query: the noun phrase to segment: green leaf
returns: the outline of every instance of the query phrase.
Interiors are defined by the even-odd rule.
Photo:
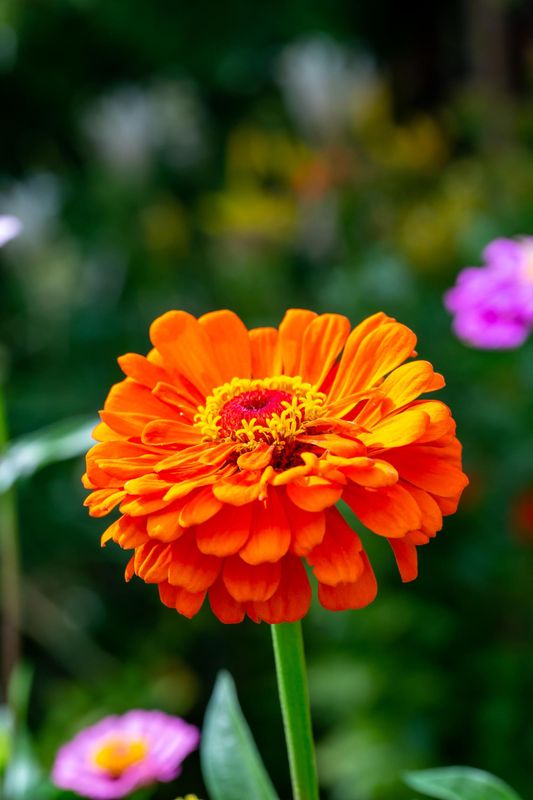
[[[474,768],[464,767],[450,767],[407,773],[404,777],[405,783],[410,787],[429,797],[439,800],[520,800],[516,792],[499,779],[488,773]]]
[[[220,672],[207,708],[204,722],[200,755],[203,775],[211,800],[242,800],[247,797],[256,800],[279,800],[266,771],[238,702],[234,681],[228,672]]]
[[[4,795],[7,800],[27,800],[39,797],[39,791],[42,780],[42,773],[34,757],[31,745],[26,735],[19,735],[15,741],[12,754],[7,765],[4,781]]]
[[[97,422],[93,420],[76,418],[62,421],[25,436],[10,444],[0,458],[0,493],[7,491],[19,478],[31,475],[43,466],[51,463],[68,459],[86,452],[93,443],[91,432]]]

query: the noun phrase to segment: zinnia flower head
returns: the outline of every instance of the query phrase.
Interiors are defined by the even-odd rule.
[[[58,751],[52,772],[52,780],[56,786],[95,800],[110,800],[126,796],[140,787],[153,783],[171,781],[180,773],[183,760],[199,745],[199,730],[177,717],[173,717],[159,711],[133,710],[121,716],[109,716],[94,725],[83,730]]]
[[[156,320],[149,329],[153,347],[146,357],[129,353],[118,360],[127,378],[111,388],[94,435],[100,442],[89,451],[84,486],[93,490],[86,502],[93,517],[105,516],[118,505],[121,515],[103,534],[102,543],[112,540],[134,552],[125,571],[128,580],[134,575],[158,585],[162,603],[191,618],[199,611],[207,595],[213,612],[223,623],[239,623],[245,616],[270,623],[299,620],[308,610],[312,592],[305,564],[315,573],[320,604],[331,610],[359,608],[373,601],[378,587],[361,541],[336,506],[343,499],[365,527],[389,541],[404,581],[417,577],[417,546],[427,543],[441,527],[443,516],[454,512],[467,480],[461,469],[461,449],[449,409],[440,401],[419,399],[420,394],[440,389],[445,383],[426,360],[405,361],[415,355],[415,333],[381,312],[352,329],[344,316],[289,309],[279,328],[247,329],[235,314],[225,309],[196,318],[182,311],[170,311]]]
[[[0,247],[1,247],[17,236],[20,232],[22,228],[21,222],[15,216],[9,215],[0,215]]]
[[[484,251],[485,266],[478,268],[472,267],[464,269],[458,276],[456,286],[445,294],[445,307],[454,315],[453,328],[459,338],[472,346],[487,349],[506,349],[520,346],[527,338],[533,326],[533,236],[519,239],[496,239]]]

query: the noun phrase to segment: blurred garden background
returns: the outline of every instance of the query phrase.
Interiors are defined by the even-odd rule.
[[[403,800],[414,795],[400,783],[404,770],[462,762],[490,770],[530,797],[533,756],[531,638],[533,553],[533,341],[510,353],[471,350],[454,337],[441,297],[464,265],[481,263],[481,250],[494,237],[533,234],[533,6],[525,0],[478,0],[401,4],[388,0],[292,0],[283,4],[169,2],[165,0],[0,0],[0,213],[18,215],[25,229],[0,255],[0,366],[9,432],[13,440],[61,420],[93,421],[110,385],[122,378],[115,358],[126,351],[147,352],[150,320],[172,307],[198,314],[223,306],[235,310],[249,326],[278,324],[287,306],[342,312],[354,322],[381,309],[416,330],[419,354],[447,377],[441,397],[453,408],[471,482],[457,516],[446,521],[443,533],[420,553],[420,578],[402,586],[386,543],[366,537],[381,589],[376,602],[364,611],[333,614],[315,607],[304,623],[323,798],[330,800]],[[222,626],[206,608],[191,622],[161,606],[156,589],[121,579],[128,556],[113,545],[101,552],[98,539],[106,524],[87,516],[80,479],[83,458],[53,463],[16,483],[22,569],[23,662],[34,672],[28,724],[41,768],[48,771],[57,748],[81,727],[107,714],[138,707],[162,709],[200,725],[217,670],[225,666],[236,680],[243,708],[282,799],[290,796],[289,780],[267,625]],[[167,800],[191,790],[204,797],[197,755],[192,755],[175,785],[161,787],[156,798]]]

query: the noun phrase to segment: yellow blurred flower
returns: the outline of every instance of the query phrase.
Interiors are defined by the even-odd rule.
[[[148,248],[152,252],[161,255],[183,256],[188,252],[189,244],[189,227],[185,210],[179,201],[170,196],[160,198],[143,209],[140,220]]]

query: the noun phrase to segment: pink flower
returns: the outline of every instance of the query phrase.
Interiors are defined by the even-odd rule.
[[[9,215],[0,215],[0,247],[2,246],[14,238],[20,233],[22,226],[20,222],[16,217]]]
[[[488,349],[505,349],[518,347],[525,341],[533,327],[533,236],[516,239],[496,239],[484,251],[485,266],[478,268],[474,267],[466,268],[459,274],[455,287],[447,292],[444,299],[446,308],[454,315],[453,328],[459,338],[471,346]]]
[[[83,730],[58,751],[52,771],[52,781],[60,788],[73,791],[85,797],[95,800],[112,800],[123,797],[143,786],[156,782],[169,782],[179,774],[183,760],[199,745],[199,729],[178,718],[158,711],[133,710],[121,716],[109,716],[94,725]]]

